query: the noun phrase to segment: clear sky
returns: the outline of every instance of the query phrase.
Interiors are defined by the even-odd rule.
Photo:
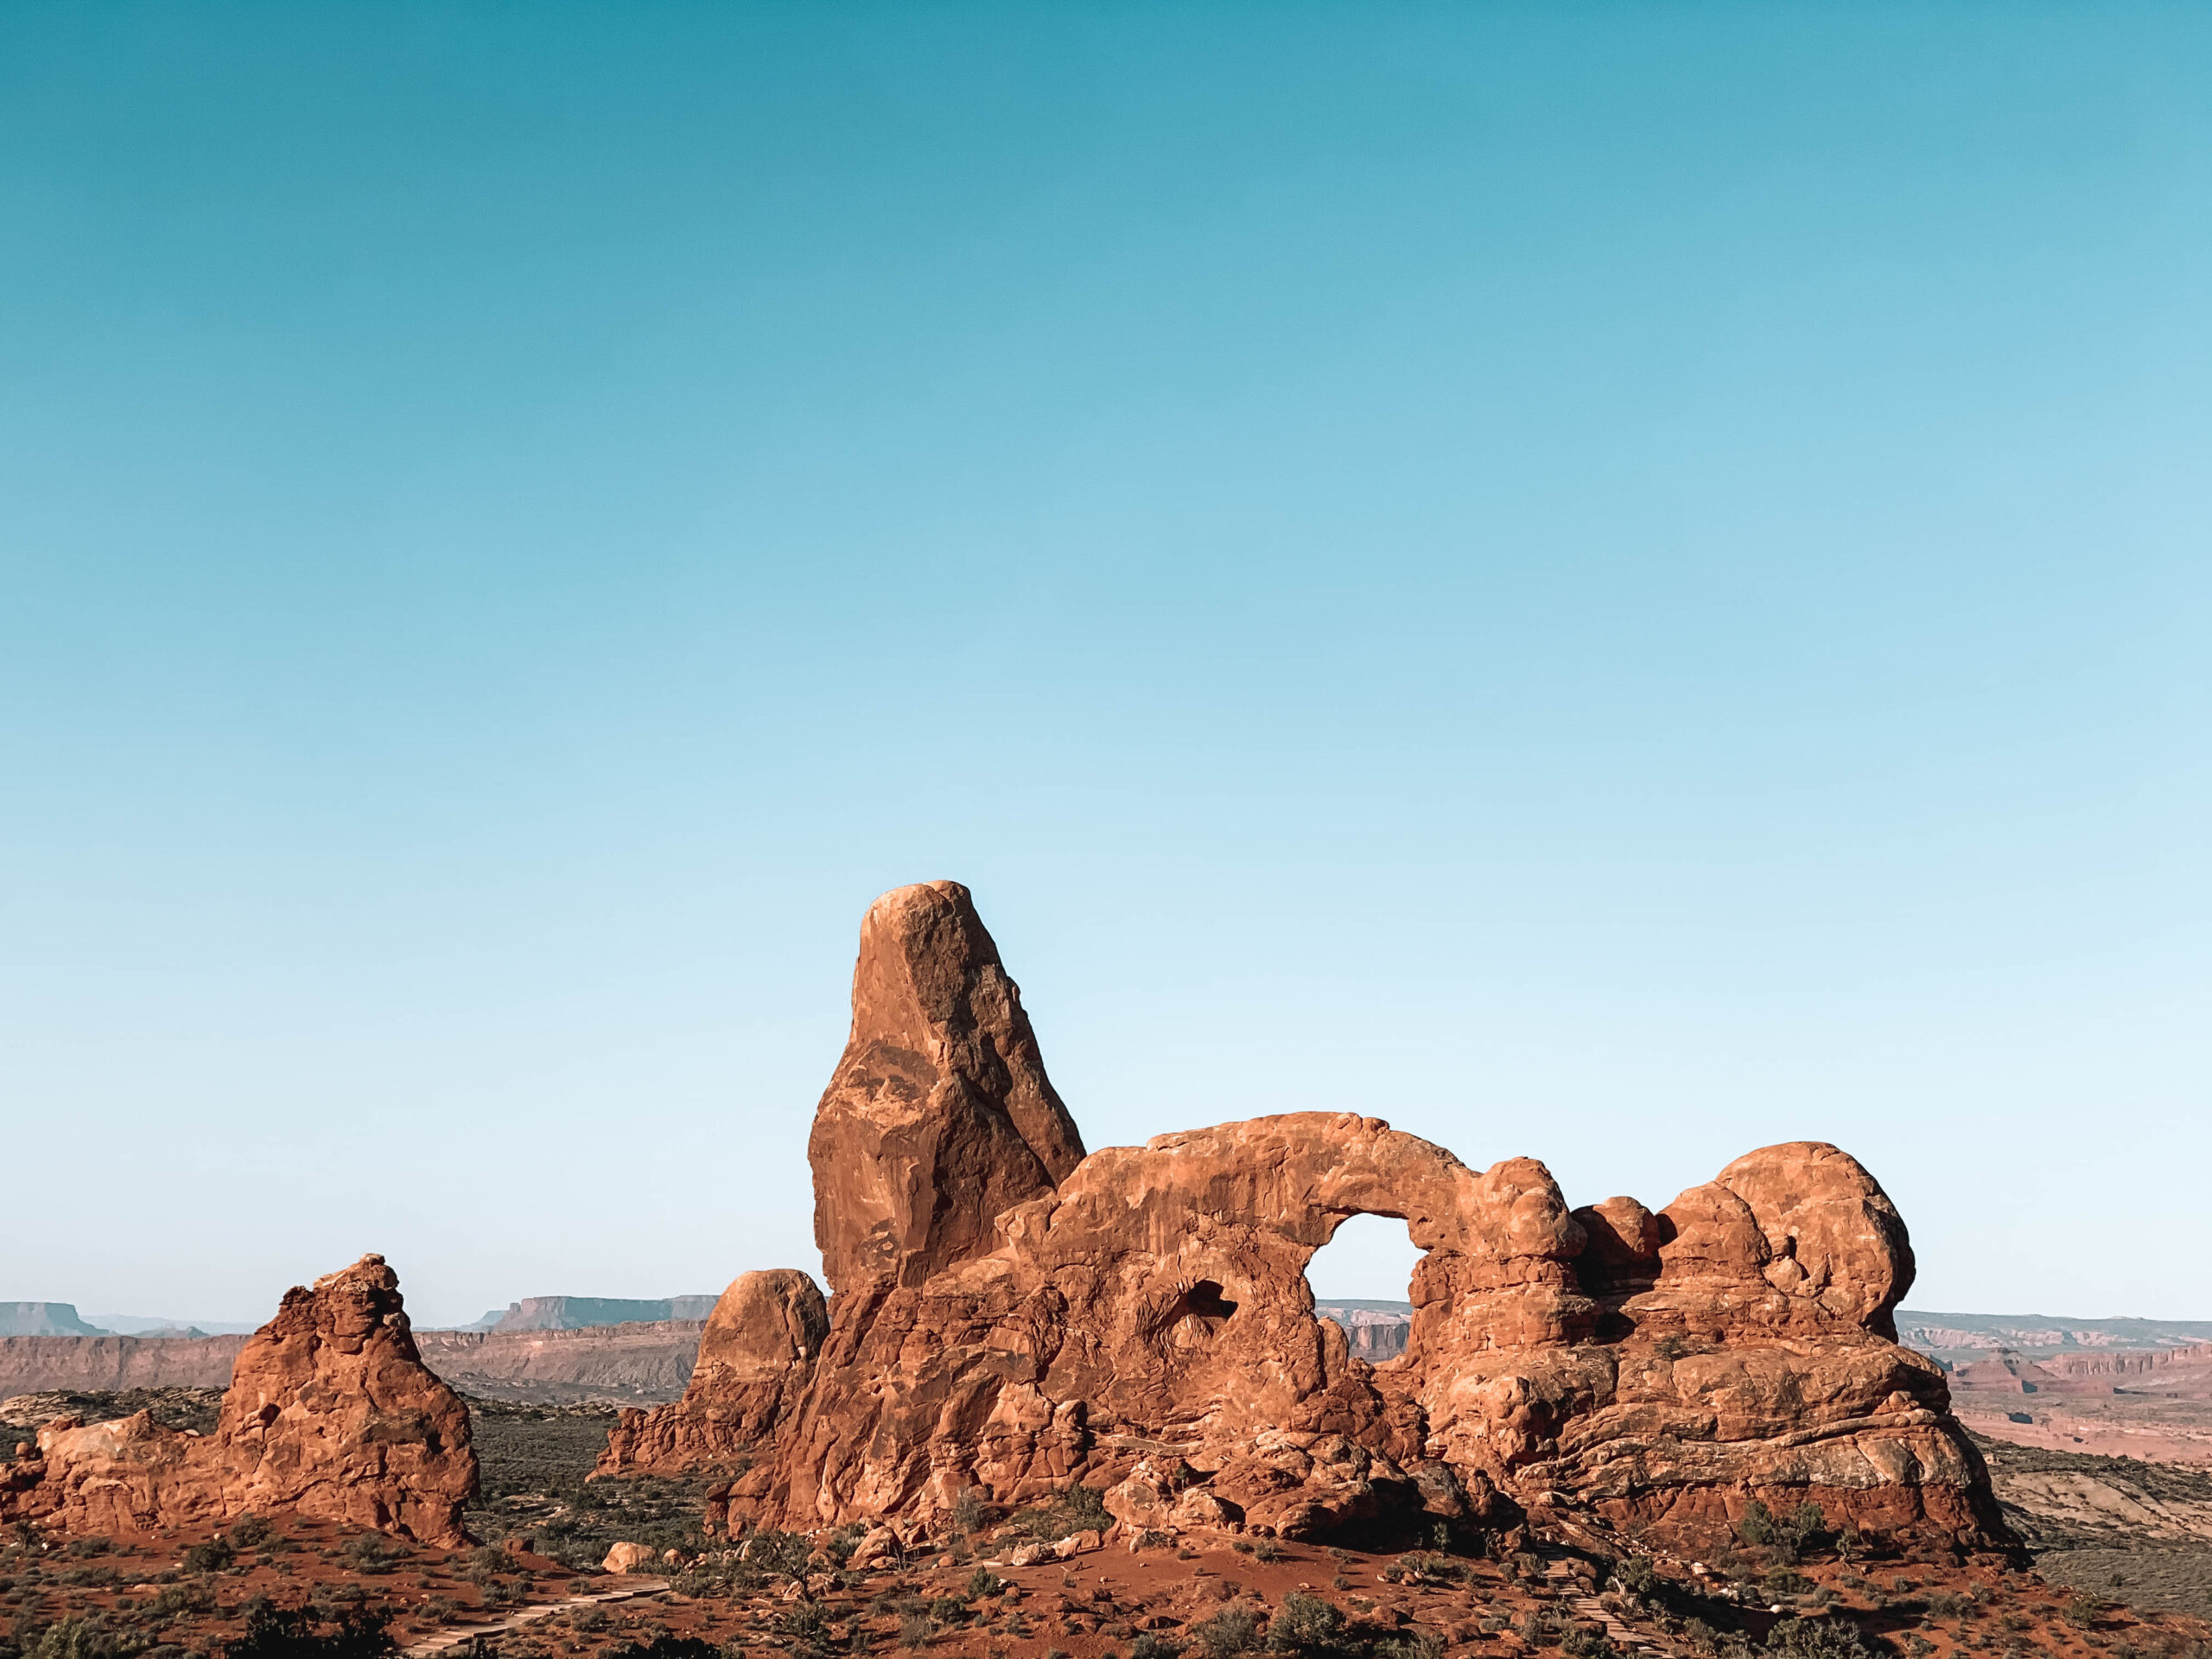
[[[1091,1146],[1283,1109],[1357,1109],[1487,1161],[1540,1155],[1577,1203],[1625,1191],[1657,1205],[1756,1145],[1830,1138],[1873,1168],[1912,1225],[1925,1308],[2212,1318],[2202,1255],[2212,1154],[2212,12],[2199,5],[1122,5],[221,4],[10,5],[0,26],[0,1297],[208,1319],[265,1318],[282,1287],[378,1249],[434,1324],[535,1293],[659,1296],[814,1257],[804,1137],[842,1040],[857,921],[878,891],[925,877],[971,885]],[[1320,1287],[1402,1294],[1403,1262],[1378,1247]]]

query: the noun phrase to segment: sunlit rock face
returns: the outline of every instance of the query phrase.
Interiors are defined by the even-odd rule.
[[[730,1305],[727,1343],[751,1368],[702,1365],[682,1403],[625,1417],[601,1469],[721,1470],[717,1515],[796,1526],[935,1515],[971,1488],[1001,1503],[1033,1500],[1077,1481],[1100,1488],[1128,1524],[1235,1526],[1303,1537],[1359,1528],[1506,1525],[1529,1510],[1593,1516],[1697,1548],[1718,1540],[1755,1499],[1776,1509],[1818,1503],[1832,1523],[1906,1532],[1974,1548],[2005,1541],[1984,1469],[1951,1415],[1941,1371],[1895,1343],[1892,1313],[1914,1274],[1904,1224],[1873,1177],[1835,1147],[1801,1142],[1755,1151],[1656,1213],[1630,1198],[1573,1209],[1542,1163],[1521,1157],[1475,1171],[1443,1148],[1358,1113],[1300,1113],[1224,1124],[1090,1154],[1047,1077],[1014,985],[963,888],[936,882],[886,894],[863,922],[849,1041],[818,1109],[810,1144],[819,1242],[833,1294],[819,1340],[794,1287]],[[1305,1268],[1345,1218],[1363,1213],[1402,1217],[1420,1251],[1403,1353],[1378,1364],[1355,1355],[1342,1327],[1316,1316]]]

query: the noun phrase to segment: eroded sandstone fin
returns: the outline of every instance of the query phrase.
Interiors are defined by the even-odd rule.
[[[1048,1078],[1018,992],[964,887],[942,880],[899,888],[878,899],[865,917],[854,979],[849,1040],[817,1110],[809,1145],[817,1193],[816,1236],[831,1289],[847,1293],[876,1281],[912,1284],[993,1248],[993,1221],[1012,1206],[1051,1192],[1084,1157],[1081,1135]]]

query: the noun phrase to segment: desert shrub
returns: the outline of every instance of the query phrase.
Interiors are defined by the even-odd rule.
[[[977,1489],[971,1486],[963,1489],[955,1498],[950,1512],[951,1525],[957,1534],[963,1535],[971,1535],[982,1526],[985,1518],[984,1508]]]
[[[376,1575],[390,1573],[398,1554],[381,1534],[365,1531],[349,1539],[344,1548],[343,1557],[346,1565],[353,1570],[365,1574]]]
[[[819,1643],[827,1636],[829,1624],[819,1603],[803,1599],[790,1605],[779,1618],[776,1627],[779,1634],[809,1645]]]
[[[1408,1635],[1386,1638],[1372,1645],[1370,1650],[1376,1659],[1442,1659],[1444,1643],[1441,1638],[1433,1632],[1418,1632]]]
[[[823,1546],[824,1554],[837,1566],[842,1567],[849,1561],[868,1529],[859,1524],[850,1524],[836,1531]]]
[[[187,1570],[198,1573],[226,1571],[236,1563],[238,1551],[227,1541],[220,1537],[190,1546],[184,1554],[183,1563]]]
[[[997,1596],[1007,1587],[1005,1581],[998,1578],[986,1567],[978,1567],[967,1582],[964,1593],[971,1599]]]
[[[211,1610],[215,1603],[212,1592],[198,1585],[171,1584],[161,1586],[146,1606],[146,1612],[153,1618],[170,1618],[187,1612],[199,1612]]]
[[[86,1535],[72,1539],[67,1548],[67,1554],[72,1557],[81,1559],[109,1554],[114,1548],[112,1540],[105,1536]]]
[[[257,1548],[266,1542],[273,1535],[274,1527],[265,1517],[254,1514],[248,1514],[239,1517],[229,1529],[226,1536],[234,1547],[242,1550]]]
[[[1937,1591],[1927,1597],[1927,1606],[1929,1612],[1939,1616],[1954,1617],[1962,1615],[1971,1605],[1966,1598],[1951,1592]]]
[[[33,1634],[24,1631],[18,1635],[17,1650],[23,1659],[126,1659],[146,1646],[142,1640],[111,1627],[104,1616],[95,1613],[63,1619]]]
[[[634,1642],[603,1651],[601,1659],[721,1659],[721,1651],[715,1645],[698,1637],[673,1636],[664,1632],[654,1635],[649,1642]]]
[[[1451,1581],[1463,1580],[1468,1575],[1465,1563],[1446,1555],[1424,1552],[1411,1552],[1401,1557],[1396,1564],[1405,1573],[1419,1579],[1438,1581]]]
[[[1659,1586],[1660,1577],[1652,1560],[1649,1557],[1637,1556],[1613,1564],[1611,1577],[1623,1589],[1638,1595],[1649,1594]]]
[[[1130,1649],[1130,1659],[1179,1659],[1183,1645],[1153,1631],[1142,1631],[1136,1636]]]
[[[1841,1619],[1799,1618],[1780,1621],[1767,1636],[1765,1651],[1790,1659],[1879,1659],[1878,1653],[1855,1624]]]
[[[1405,1572],[1402,1567],[1395,1562],[1387,1565],[1380,1569],[1378,1575],[1383,1582],[1392,1584],[1401,1583],[1405,1579]]]
[[[1561,1649],[1574,1659],[1611,1659],[1617,1649],[1601,1625],[1579,1625],[1568,1632],[1560,1642]]]
[[[597,1605],[584,1605],[571,1611],[568,1616],[568,1621],[571,1628],[580,1633],[594,1633],[604,1629],[608,1622],[608,1615],[603,1607]]]
[[[1833,1540],[1824,1513],[1816,1503],[1807,1500],[1799,1503],[1782,1527],[1787,1543],[1799,1553],[1809,1553],[1823,1547]]]
[[[1241,1609],[1226,1609],[1190,1627],[1190,1632],[1211,1659],[1230,1659],[1255,1649],[1260,1643],[1259,1624],[1255,1614]]]
[[[1273,1538],[1261,1538],[1254,1545],[1254,1553],[1255,1559],[1263,1563],[1269,1563],[1280,1560],[1285,1553],[1282,1546]]]
[[[280,1609],[261,1598],[248,1606],[245,1631],[224,1647],[223,1659],[378,1659],[397,1650],[388,1630],[390,1614],[382,1609],[355,1605],[327,1618],[314,1608]]]
[[[925,1614],[916,1611],[902,1615],[899,1628],[899,1639],[902,1645],[910,1650],[917,1651],[928,1645],[936,1632],[932,1621]]]
[[[1793,1596],[1805,1593],[1814,1587],[1810,1580],[1786,1567],[1777,1567],[1766,1573],[1761,1580],[1761,1588],[1771,1596]]]
[[[1738,1536],[1746,1544],[1756,1548],[1768,1545],[1774,1541],[1776,1532],[1774,1519],[1764,1502],[1755,1498],[1749,1504],[1737,1528]]]
[[[813,1549],[802,1535],[770,1529],[753,1533],[745,1544],[743,1550],[744,1563],[775,1579],[798,1580],[804,1576]]]
[[[1330,1603],[1306,1593],[1294,1592],[1286,1597],[1267,1631],[1267,1646],[1275,1651],[1309,1655],[1332,1653],[1342,1644],[1345,1622],[1344,1614]]]

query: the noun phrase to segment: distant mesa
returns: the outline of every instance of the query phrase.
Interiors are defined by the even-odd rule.
[[[492,1310],[462,1330],[505,1332],[577,1330],[622,1324],[674,1321],[702,1322],[708,1319],[718,1298],[703,1294],[658,1299],[621,1299],[560,1295],[532,1297],[512,1303],[504,1310]]]
[[[2005,1352],[2035,1359],[2080,1355],[2136,1353],[2184,1348],[2212,1342],[2212,1321],[2157,1320],[2133,1318],[2093,1319],[2043,1315],[1990,1315],[1900,1309],[1897,1315],[1900,1341],[1951,1369]]]
[[[67,1302],[20,1301],[0,1303],[0,1337],[23,1336],[99,1336],[111,1333],[81,1319],[75,1306]]]
[[[223,1335],[251,1335],[258,1327],[253,1321],[234,1322],[200,1319],[181,1319],[175,1317],[99,1313],[86,1314],[88,1321],[118,1336],[191,1339]]]

